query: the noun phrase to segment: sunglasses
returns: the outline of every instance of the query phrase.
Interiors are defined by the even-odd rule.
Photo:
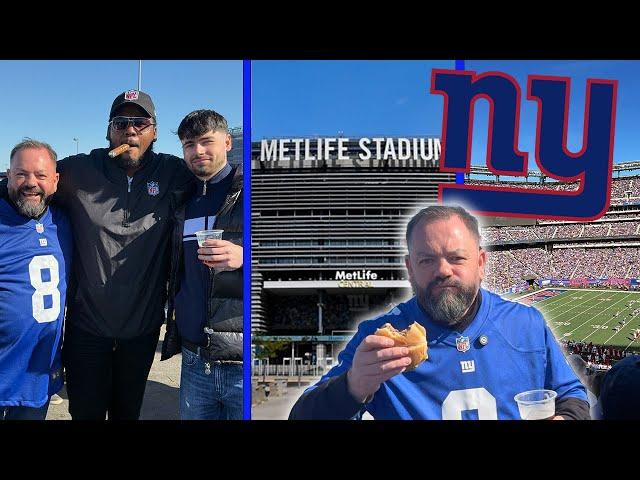
[[[138,131],[144,130],[146,128],[152,125],[155,125],[150,118],[142,117],[129,117],[119,116],[113,118],[109,123],[113,129],[118,131],[125,130],[131,125]]]

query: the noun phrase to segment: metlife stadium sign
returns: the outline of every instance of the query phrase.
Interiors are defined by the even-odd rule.
[[[260,152],[260,162],[289,161],[323,161],[336,160],[341,161],[356,160],[401,161],[413,159],[417,159],[427,162],[433,162],[434,167],[439,162],[441,151],[441,143],[439,138],[419,138],[365,137],[354,139],[344,137],[334,138],[304,138],[266,139],[261,141]]]

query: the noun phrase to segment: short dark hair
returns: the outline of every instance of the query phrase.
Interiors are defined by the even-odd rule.
[[[57,154],[49,144],[44,142],[39,141],[26,137],[22,141],[13,147],[10,154],[10,163],[16,153],[22,150],[31,148],[36,149],[44,149],[48,151],[50,157],[55,164],[57,161]]]
[[[432,205],[417,212],[411,219],[407,225],[406,236],[407,247],[409,248],[411,236],[414,228],[418,223],[423,222],[427,224],[440,220],[445,220],[457,215],[476,239],[480,242],[480,234],[478,220],[461,206],[445,205]]]
[[[177,132],[178,136],[181,141],[185,139],[198,137],[210,131],[221,131],[225,133],[229,132],[227,121],[222,115],[212,110],[207,110],[203,109],[194,111],[184,117],[179,126]]]

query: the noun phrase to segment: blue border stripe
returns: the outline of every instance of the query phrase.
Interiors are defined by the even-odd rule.
[[[244,207],[243,218],[243,270],[244,274],[243,283],[243,416],[244,420],[251,420],[251,197],[250,193],[251,171],[251,60],[243,60],[243,195],[243,203]]]
[[[455,60],[455,69],[458,70],[464,70],[465,68],[465,61],[463,60]],[[464,174],[462,173],[456,173],[456,177],[455,182],[457,184],[464,184]]]

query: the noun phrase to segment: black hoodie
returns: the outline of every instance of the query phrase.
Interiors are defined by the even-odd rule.
[[[68,295],[67,325],[80,328],[96,336],[125,339],[150,334],[163,323],[167,280],[170,261],[171,208],[184,203],[184,193],[195,179],[179,157],[146,151],[142,166],[134,175],[130,185],[125,170],[107,156],[108,148],[92,150],[88,155],[82,154],[68,157],[57,162],[60,181],[54,202],[66,209],[71,221],[74,238],[73,274]]]

